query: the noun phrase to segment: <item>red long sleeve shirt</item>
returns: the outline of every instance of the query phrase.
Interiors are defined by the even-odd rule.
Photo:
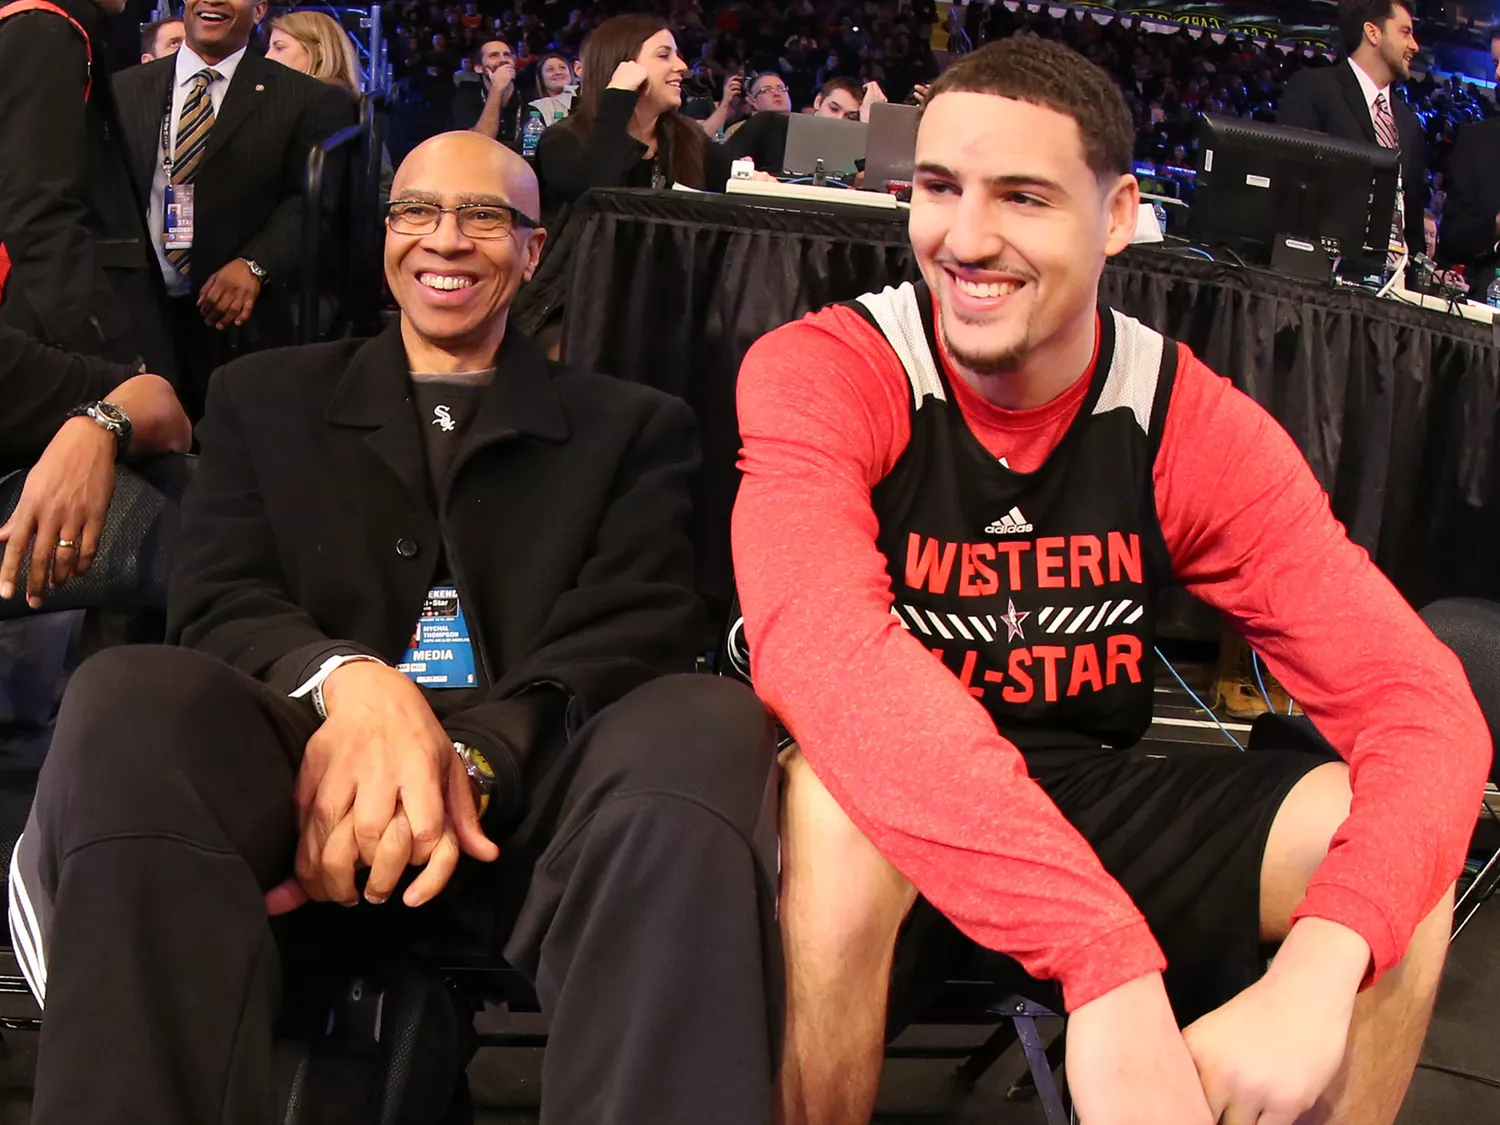
[[[757,691],[793,734],[818,775],[856,824],[917,889],[978,943],[1016,957],[1034,975],[1060,981],[1070,1010],[1165,964],[1143,917],[1027,772],[1021,757],[962,683],[891,615],[892,595],[870,491],[892,468],[910,440],[910,387],[901,365],[879,331],[850,309],[832,308],[770,333],[747,354],[737,387],[744,475],[733,519],[734,558]],[[1299,451],[1270,415],[1183,349],[1153,475],[1156,509],[1178,582],[1231,618],[1351,767],[1353,806],[1293,918],[1315,916],[1346,924],[1370,944],[1374,978],[1400,960],[1413,931],[1460,872],[1490,761],[1490,738],[1456,657],[1437,641],[1361,549],[1349,542]],[[1080,408],[1088,377],[1046,406],[1021,412],[997,408],[952,376],[956,401],[980,443],[1019,472],[1031,472],[1045,460]]]

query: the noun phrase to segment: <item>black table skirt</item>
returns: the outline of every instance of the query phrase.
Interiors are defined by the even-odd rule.
[[[1132,250],[1112,261],[1103,279],[1102,300],[1189,345],[1202,359],[1270,410],[1301,448],[1349,531],[1415,605],[1459,593],[1500,599],[1500,485],[1494,460],[1500,349],[1490,326],[1369,296],[1158,251]],[[747,347],[767,331],[818,307],[910,279],[916,274],[902,215],[843,207],[790,211],[731,197],[631,190],[593,192],[578,203],[538,280],[546,309],[565,308],[564,347],[571,363],[658,387],[683,398],[698,411],[705,461],[697,501],[700,588],[721,597],[731,589],[727,520],[737,484],[734,384]]]

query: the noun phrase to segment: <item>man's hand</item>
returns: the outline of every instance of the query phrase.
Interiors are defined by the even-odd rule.
[[[924,105],[927,99],[931,85],[925,84],[915,84],[913,88],[912,98],[918,106]]]
[[[727,110],[734,110],[740,107],[744,99],[744,80],[741,75],[735,74],[728,77],[725,82],[721,98],[718,107]]]
[[[370,867],[365,896],[372,903],[385,902],[408,865],[426,867],[403,894],[403,903],[414,908],[434,898],[449,881],[462,852],[487,863],[500,854],[481,828],[469,779],[448,737],[415,685],[404,674],[374,662],[354,662],[337,668],[322,688],[328,719],[308,743],[296,786],[296,802],[302,829],[294,877],[265,896],[270,914],[287,912],[308,899],[356,904],[355,867]]]
[[[1076,1009],[1069,1018],[1066,1067],[1069,1088],[1082,1125],[1211,1125],[1215,1120],[1168,1002],[1160,974],[1152,973],[1127,983]]]
[[[243,259],[234,259],[209,278],[200,291],[198,308],[208,326],[221,330],[244,324],[250,316],[261,289],[261,283]]]
[[[1316,1102],[1332,1082],[1344,1058],[1355,997],[1369,963],[1369,946],[1354,932],[1336,923],[1310,918],[1296,923],[1265,977],[1226,1004],[1193,1023],[1184,1033],[1212,1110],[1227,1125],[1291,1125]]]
[[[869,122],[871,109],[874,104],[885,102],[888,100],[877,82],[872,81],[865,86],[859,119],[864,122]]]
[[[635,91],[642,91],[649,80],[649,75],[644,66],[632,60],[625,60],[618,64],[608,84],[608,88]]]
[[[514,60],[506,60],[494,68],[487,70],[485,75],[487,86],[486,97],[487,101],[498,96],[502,103],[507,102],[516,80],[516,66]]]
[[[13,597],[19,569],[28,548],[33,550],[26,587],[27,603],[34,609],[41,608],[45,591],[87,571],[92,564],[115,485],[116,440],[115,436],[85,416],[66,421],[28,474],[15,512],[0,530],[0,539],[6,543],[0,567],[0,599]]]

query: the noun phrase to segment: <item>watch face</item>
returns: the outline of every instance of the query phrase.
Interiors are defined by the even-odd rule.
[[[128,417],[119,407],[111,403],[101,401],[94,406],[94,412],[98,420],[111,428],[122,429],[130,425]]]

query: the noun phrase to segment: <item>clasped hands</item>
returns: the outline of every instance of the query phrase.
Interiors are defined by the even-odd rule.
[[[449,881],[463,853],[486,863],[498,858],[499,848],[483,833],[468,775],[449,738],[416,686],[404,674],[375,662],[355,662],[339,666],[322,685],[327,719],[308,742],[294,792],[301,833],[293,875],[264,896],[270,915],[286,913],[310,900],[355,905],[359,898],[355,875],[360,867],[369,869],[363,897],[374,905],[388,900],[409,865],[424,868],[402,894],[403,904],[415,908],[433,899]]]
[[[1140,977],[1074,1010],[1068,1025],[1067,1070],[1070,1090],[1083,1125],[1292,1125],[1318,1102],[1337,1076],[1345,1054],[1355,998],[1369,959],[1369,948],[1357,934],[1335,923],[1309,917],[1296,924],[1265,976],[1230,1001],[1179,1032],[1158,973]]]

